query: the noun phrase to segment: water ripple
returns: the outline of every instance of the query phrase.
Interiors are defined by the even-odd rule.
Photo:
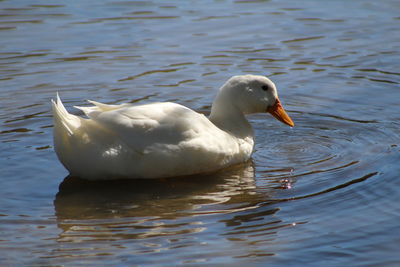
[[[398,9],[394,1],[348,1],[345,5],[337,1],[304,1],[297,5],[293,2],[256,0],[252,1],[173,2],[164,4],[153,1],[103,1],[56,4],[49,4],[26,1],[1,1],[0,14],[1,48],[0,55],[0,134],[1,204],[0,261],[4,266],[97,265],[157,266],[168,265],[272,265],[280,266],[320,264],[351,266],[359,264],[383,266],[398,263],[398,206],[400,161],[400,116],[398,107],[400,76],[398,69],[399,56]],[[52,149],[52,123],[50,101],[59,90],[68,109],[90,98],[107,103],[169,101],[173,100],[207,114],[218,87],[230,76],[245,73],[263,74],[273,77],[285,106],[297,125],[292,130],[265,114],[250,116],[256,135],[256,149],[250,162],[209,176],[163,181],[143,181],[92,183],[68,177],[60,184],[66,173]]]

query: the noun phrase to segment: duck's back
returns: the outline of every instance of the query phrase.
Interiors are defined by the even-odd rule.
[[[219,129],[203,115],[185,107],[174,103],[157,103],[137,106],[127,105],[108,105],[92,102],[96,106],[85,108],[81,108],[90,119],[85,119],[61,111],[63,107],[61,101],[53,104],[55,122],[54,137],[56,152],[61,161],[72,174],[89,179],[105,179],[125,177],[132,178],[155,178],[186,175],[212,171],[249,159],[252,150],[253,142],[252,138],[245,140],[239,139]],[[69,126],[68,121],[73,122]]]

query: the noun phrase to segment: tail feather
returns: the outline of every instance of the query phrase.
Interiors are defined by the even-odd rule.
[[[120,107],[120,105],[113,105],[105,104],[95,101],[89,100],[87,101],[97,107],[100,111],[107,111],[112,110],[118,107]]]
[[[73,135],[74,134],[74,130],[80,127],[81,123],[79,117],[69,113],[68,112],[65,108],[57,92],[57,97],[55,102],[53,99],[51,100],[54,119],[54,127],[58,129],[60,127],[64,128],[68,133],[69,135]]]
[[[113,110],[119,108],[125,104],[119,105],[113,105],[105,104],[98,102],[90,100],[86,100],[90,103],[94,105],[89,107],[73,106],[78,109],[79,109],[85,113],[85,115],[91,118],[96,114],[100,112],[104,112]]]
[[[82,111],[83,111],[86,116],[90,117],[90,115],[92,112],[99,111],[99,109],[95,106],[88,107],[74,106],[74,108],[78,109]]]

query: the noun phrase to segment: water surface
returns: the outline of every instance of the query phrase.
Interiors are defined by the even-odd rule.
[[[280,266],[395,266],[400,264],[399,207],[400,184],[399,175],[400,63],[399,1],[184,1],[94,1],[52,1],[2,1],[0,5],[0,251],[0,261],[4,266],[85,265],[153,266],[178,265],[225,265],[234,266],[274,264]],[[282,102],[297,125],[292,129],[264,114],[249,116],[256,133],[256,149],[250,162],[211,175],[159,181],[123,181],[92,183],[71,177],[58,161],[53,150],[50,100],[59,92],[69,111],[79,114],[72,106],[85,104],[86,98],[107,103],[173,101],[207,114],[217,88],[231,76],[246,73],[266,75],[277,84]]]

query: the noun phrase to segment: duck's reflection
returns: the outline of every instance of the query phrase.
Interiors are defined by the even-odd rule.
[[[103,219],[120,217],[144,217],[173,218],[187,215],[187,213],[209,211],[204,206],[224,203],[242,205],[250,204],[260,198],[255,190],[254,173],[253,163],[249,162],[244,165],[237,166],[211,175],[206,175],[156,180],[126,180],[104,181],[88,181],[73,177],[66,177],[60,185],[54,202],[57,220],[70,219],[74,220],[97,219]]]
[[[249,162],[244,165],[236,166],[215,174],[159,180],[128,180],[93,182],[67,176],[61,184],[54,202],[58,226],[62,231],[56,239],[60,242],[69,242],[83,245],[87,240],[89,245],[94,241],[106,246],[114,241],[129,240],[131,242],[123,242],[124,246],[128,246],[130,252],[141,254],[156,251],[170,243],[177,247],[192,246],[197,249],[201,242],[187,243],[187,238],[193,238],[195,233],[198,240],[212,240],[216,237],[215,232],[218,228],[218,242],[229,242],[237,255],[254,255],[252,242],[273,242],[276,230],[289,225],[278,218],[277,213],[280,209],[268,202],[274,189],[268,190],[263,186],[261,190],[255,184],[253,163]],[[62,250],[53,253],[66,253]],[[151,239],[152,245],[148,246]]]

